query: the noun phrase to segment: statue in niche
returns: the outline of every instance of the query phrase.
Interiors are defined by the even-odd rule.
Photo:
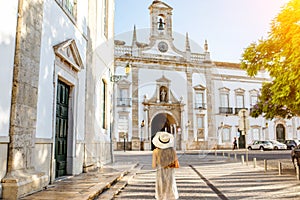
[[[166,96],[167,94],[164,88],[162,88],[160,94],[160,101],[162,102],[166,102]]]

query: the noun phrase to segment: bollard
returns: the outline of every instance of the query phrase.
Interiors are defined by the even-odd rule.
[[[267,172],[267,161],[268,160],[264,159],[264,172]]]
[[[225,156],[225,154],[223,150],[222,154],[224,158]]]
[[[228,158],[229,160],[231,156],[230,155],[232,154],[228,153]]]
[[[244,155],[241,155],[241,159],[243,165],[244,163]]]
[[[278,175],[281,175],[282,173],[282,164],[279,160],[278,162]]]
[[[215,156],[217,156],[217,151],[215,149]]]
[[[253,158],[253,163],[255,169],[256,167],[256,158]]]
[[[234,157],[234,159],[237,160],[237,154],[235,152]]]

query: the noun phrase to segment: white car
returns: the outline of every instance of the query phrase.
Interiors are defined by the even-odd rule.
[[[265,149],[272,150],[273,148],[273,144],[269,141],[264,141],[257,140],[253,141],[253,143],[247,146],[249,147],[246,147],[250,150],[267,150]]]
[[[273,149],[276,150],[286,150],[287,149],[287,145],[283,143],[279,142],[275,140],[270,140],[270,141],[273,145]]]

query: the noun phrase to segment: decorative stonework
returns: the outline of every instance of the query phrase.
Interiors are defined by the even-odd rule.
[[[44,0],[29,0],[25,1],[20,1],[19,8],[16,41],[16,50],[14,64],[13,86],[12,93],[11,122],[9,135],[11,140],[8,149],[8,167],[6,176],[2,179],[3,187],[3,199],[16,199],[27,194],[41,189],[49,183],[49,177],[43,173],[35,171],[35,165],[33,157],[35,144],[34,139],[36,131],[37,105],[37,96],[39,84],[39,74],[42,30],[43,12]]]
[[[54,51],[56,55],[57,56],[63,60],[61,61],[68,63],[68,64],[71,68],[77,72],[81,70],[84,66],[80,55],[76,44],[74,39],[70,39],[66,41],[54,46]]]

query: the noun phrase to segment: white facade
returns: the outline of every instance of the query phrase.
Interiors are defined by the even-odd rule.
[[[132,33],[117,36],[115,42],[115,57],[116,67],[125,67],[127,63],[131,65],[131,73],[118,82],[115,101],[116,108],[114,113],[115,117],[115,148],[122,149],[125,141],[126,148],[134,150],[145,149],[151,149],[151,139],[157,131],[170,131],[176,138],[176,149],[184,149],[232,148],[233,137],[239,137],[239,146],[242,147],[254,140],[272,139],[282,141],[286,139],[297,139],[299,120],[295,118],[291,120],[281,119],[267,120],[262,117],[252,118],[248,116],[244,118],[238,115],[240,110],[245,110],[246,114],[250,112],[251,107],[255,105],[262,83],[270,80],[269,73],[262,71],[254,78],[250,78],[240,67],[238,63],[215,62],[211,60],[206,40],[203,48],[195,48],[195,44],[189,39],[188,34],[182,35],[172,32],[172,8],[168,5],[161,1],[154,1],[149,7],[150,13],[150,27],[147,34],[145,29],[140,30],[135,27]],[[246,137],[242,128],[241,121],[246,123]],[[123,132],[128,135],[124,142]],[[160,126],[161,120],[166,124]],[[197,52],[192,51],[197,49]]]
[[[63,0],[28,0],[7,2],[0,0],[0,6],[1,13],[0,44],[1,57],[0,62],[0,88],[2,93],[0,103],[0,160],[2,164],[0,170],[0,198],[9,199],[15,199],[40,189],[54,181],[58,177],[66,175],[75,175],[103,165],[112,161],[111,127],[110,127],[112,103],[112,86],[110,78],[114,64],[114,45],[113,34],[114,12],[114,1],[82,0],[67,1]],[[6,184],[7,180],[16,178],[16,186]],[[27,179],[18,178],[20,172]],[[12,74],[15,68],[15,76]],[[31,173],[26,172],[30,169]]]

